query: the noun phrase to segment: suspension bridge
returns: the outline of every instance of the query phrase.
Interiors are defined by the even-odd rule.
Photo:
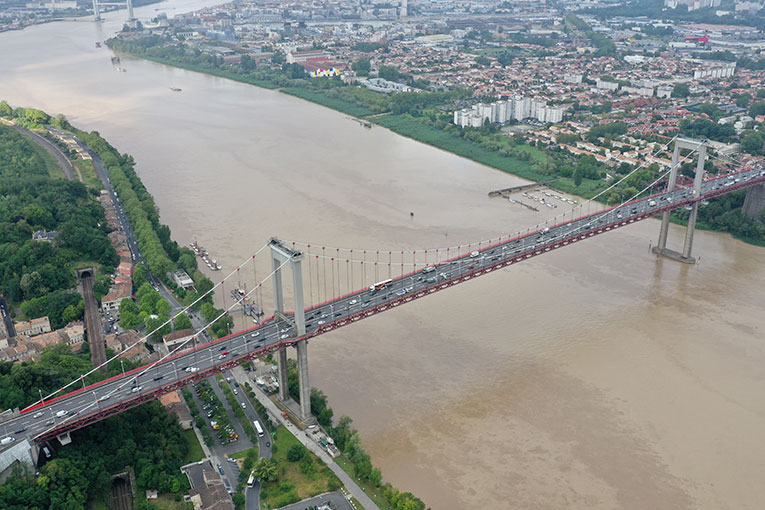
[[[274,353],[278,360],[279,399],[289,400],[287,380],[287,346],[297,348],[300,404],[299,415],[303,421],[311,421],[307,346],[310,339],[497,270],[657,215],[662,216],[657,254],[692,263],[692,243],[699,204],[711,198],[745,188],[765,189],[765,168],[753,164],[727,174],[703,179],[706,154],[704,142],[674,138],[675,146],[672,168],[634,196],[617,206],[581,215],[583,204],[535,227],[471,245],[412,251],[388,251],[333,248],[273,238],[204,295],[169,319],[169,323],[220,287],[224,311],[206,324],[205,329],[241,305],[241,299],[227,305],[225,285],[240,285],[249,264],[256,283],[243,295],[264,304],[264,284],[273,286],[273,316],[252,327],[211,342],[199,343],[200,332],[159,360],[110,379],[88,385],[84,380],[100,366],[46,396],[32,405],[0,421],[4,442],[0,449],[0,458],[12,448],[29,448],[35,455],[39,446],[56,437],[65,445],[71,432],[248,361]],[[691,209],[682,253],[666,249],[670,211],[682,208]],[[683,149],[697,154],[697,170],[693,185],[678,188],[676,179]],[[666,190],[644,196],[657,183],[667,178]],[[256,262],[267,264],[266,277],[258,279]],[[289,270],[293,286],[285,293],[282,278]],[[285,310],[285,298],[290,293],[295,311]],[[156,329],[136,343],[147,341]],[[104,363],[120,358],[118,354]]]

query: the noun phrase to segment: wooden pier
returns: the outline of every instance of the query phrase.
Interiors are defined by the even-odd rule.
[[[553,181],[548,179],[548,181],[537,183],[533,183],[522,185],[512,187],[493,191],[489,192],[489,197],[494,197],[499,196],[506,197],[511,194],[521,191],[537,188],[543,187],[547,185]]]

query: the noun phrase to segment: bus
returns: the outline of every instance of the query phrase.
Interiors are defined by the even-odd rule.
[[[378,290],[380,290],[386,287],[392,283],[392,279],[387,279],[380,282],[374,284],[370,286],[369,290],[373,293]]]
[[[247,486],[248,488],[252,488],[254,486],[255,478],[254,473],[251,473],[249,477],[247,482]]]
[[[262,437],[264,436],[264,432],[259,422],[260,421],[255,420],[253,423],[258,436],[258,437]]]

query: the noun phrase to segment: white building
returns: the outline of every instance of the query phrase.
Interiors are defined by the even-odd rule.
[[[656,97],[661,98],[670,98],[673,90],[673,87],[667,86],[659,86],[656,90]]]
[[[726,78],[734,75],[735,72],[736,62],[730,62],[726,63],[717,63],[694,71],[694,80],[717,79],[722,78]]]
[[[182,288],[186,290],[193,288],[194,284],[193,280],[189,276],[184,270],[177,270],[172,273],[172,277],[178,287]]]
[[[601,79],[596,79],[596,88],[600,90],[610,91],[614,91],[618,90],[619,86],[617,82],[610,81],[606,81]]]
[[[680,5],[685,5],[688,7],[688,11],[691,11],[703,8],[716,7],[720,6],[722,0],[665,0],[664,5],[672,9],[676,8]]]
[[[457,110],[453,112],[453,123],[462,127],[482,127],[485,121],[501,124],[514,120],[518,121],[529,118],[535,119],[542,122],[553,123],[561,122],[566,108],[565,106],[548,106],[545,100],[527,98],[519,95],[509,100],[503,100],[488,104],[480,103],[475,105],[470,109]]]
[[[653,87],[639,86],[625,86],[621,89],[625,92],[629,94],[642,96],[643,97],[652,97],[654,93]]]

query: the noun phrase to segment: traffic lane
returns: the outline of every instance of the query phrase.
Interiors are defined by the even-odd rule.
[[[246,407],[243,409],[246,417],[252,423],[257,420],[265,432],[265,423],[255,409],[255,407],[248,398],[246,394],[246,388],[240,386],[236,386],[237,382],[233,374],[230,373],[231,383],[235,383],[233,387],[227,382],[233,391],[235,387],[238,393],[236,396],[238,401],[246,403]],[[270,434],[265,434],[258,438],[259,458],[271,458],[272,453],[271,450]]]
[[[314,314],[321,312],[324,316],[328,310],[333,314],[332,319],[346,315],[353,312],[351,300],[364,296],[365,290],[333,303],[328,304],[309,311]],[[603,213],[599,215],[595,215],[564,225],[554,228],[568,235],[594,223],[604,224],[609,220],[608,215],[614,213],[615,209]],[[514,246],[517,250],[525,251],[550,244],[556,241],[544,238],[543,234],[536,234],[519,240],[509,241],[501,246]],[[276,324],[272,323],[257,331],[261,331],[264,338],[262,344],[246,346],[248,352],[264,345],[270,345],[282,339],[286,333],[282,332],[275,334]],[[388,292],[380,294],[373,298],[376,305],[390,298],[392,291],[405,285],[407,278],[395,280]],[[724,177],[713,181],[707,181],[702,188],[703,192],[724,187],[728,181]],[[687,196],[689,191],[683,187],[664,195],[673,200]],[[192,353],[194,362],[199,363],[199,358],[209,354],[211,358],[209,364],[214,364],[213,353],[202,350]],[[472,259],[467,255],[449,263],[458,263],[457,277],[464,271],[465,266],[458,264]],[[636,214],[642,214],[652,208],[646,199],[640,202],[641,206]],[[417,290],[436,284],[425,282],[415,282],[414,286]],[[474,265],[480,267],[486,264],[488,257],[478,257]],[[747,180],[759,175],[755,170],[739,178]],[[309,319],[308,324],[311,329],[319,324],[315,324]],[[204,367],[208,366],[208,361],[201,361]],[[210,352],[216,346],[211,346],[206,349]],[[447,277],[455,277],[454,273],[450,272]],[[242,339],[242,334],[233,339]],[[511,255],[507,253],[502,256]]]
[[[256,481],[253,485],[253,487],[245,487],[245,496],[246,500],[245,505],[246,510],[259,510],[260,492],[260,482]]]

